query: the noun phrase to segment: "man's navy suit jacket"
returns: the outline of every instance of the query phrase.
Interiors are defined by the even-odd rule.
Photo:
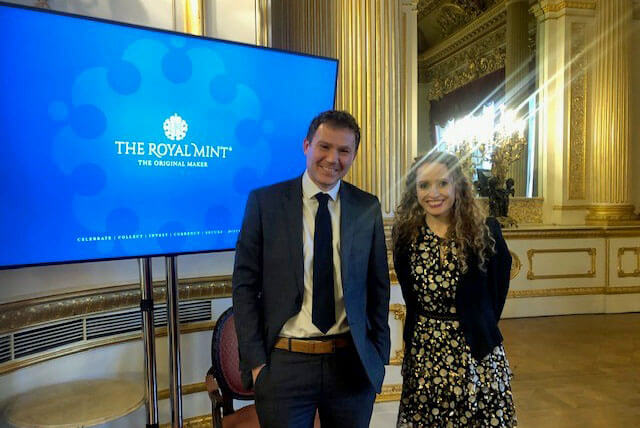
[[[302,176],[294,179],[252,191],[248,198],[242,227],[237,241],[233,279],[233,305],[240,357],[240,365],[244,387],[252,387],[251,369],[269,361],[269,356],[285,322],[300,311],[303,298],[304,286],[302,198]],[[340,222],[340,258],[344,301],[348,324],[360,359],[373,386],[379,393],[384,377],[384,365],[389,363],[390,337],[388,318],[390,288],[386,248],[380,204],[376,197],[342,180],[339,191],[341,217]]]

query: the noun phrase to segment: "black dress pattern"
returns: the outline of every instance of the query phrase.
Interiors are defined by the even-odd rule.
[[[455,242],[442,240],[424,225],[418,238],[412,245],[410,252],[411,277],[420,309],[411,341],[405,347],[405,355],[402,368],[403,384],[397,424],[398,428],[439,427],[445,428],[516,427],[517,423],[510,383],[512,374],[502,345],[496,346],[491,353],[479,361],[472,357],[456,315],[455,298],[456,288],[460,275],[456,251]]]

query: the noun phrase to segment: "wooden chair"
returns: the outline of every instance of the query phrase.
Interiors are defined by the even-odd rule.
[[[221,314],[217,321],[213,331],[211,347],[212,366],[208,371],[205,379],[208,393],[212,403],[212,420],[214,428],[260,428],[259,422],[254,403],[235,411],[233,407],[233,400],[254,400],[254,391],[244,389],[241,380],[237,339],[232,308],[230,308]],[[313,428],[320,428],[319,416],[317,412]]]

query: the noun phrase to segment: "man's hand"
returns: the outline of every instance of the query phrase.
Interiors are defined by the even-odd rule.
[[[252,369],[252,375],[254,387],[257,378],[260,372],[265,366],[265,364],[263,364],[259,366]]]

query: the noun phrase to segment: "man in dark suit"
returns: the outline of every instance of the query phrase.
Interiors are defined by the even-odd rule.
[[[252,191],[249,195],[242,227],[237,243],[233,279],[233,304],[243,378],[246,387],[254,385],[257,410],[262,427],[311,427],[317,409],[324,427],[368,427],[376,391],[380,392],[390,349],[390,337],[388,324],[389,282],[386,249],[380,204],[377,198],[341,180],[348,171],[357,153],[360,137],[360,128],[351,114],[341,111],[328,111],[318,115],[311,123],[302,147],[306,157],[306,172],[300,177]]]

